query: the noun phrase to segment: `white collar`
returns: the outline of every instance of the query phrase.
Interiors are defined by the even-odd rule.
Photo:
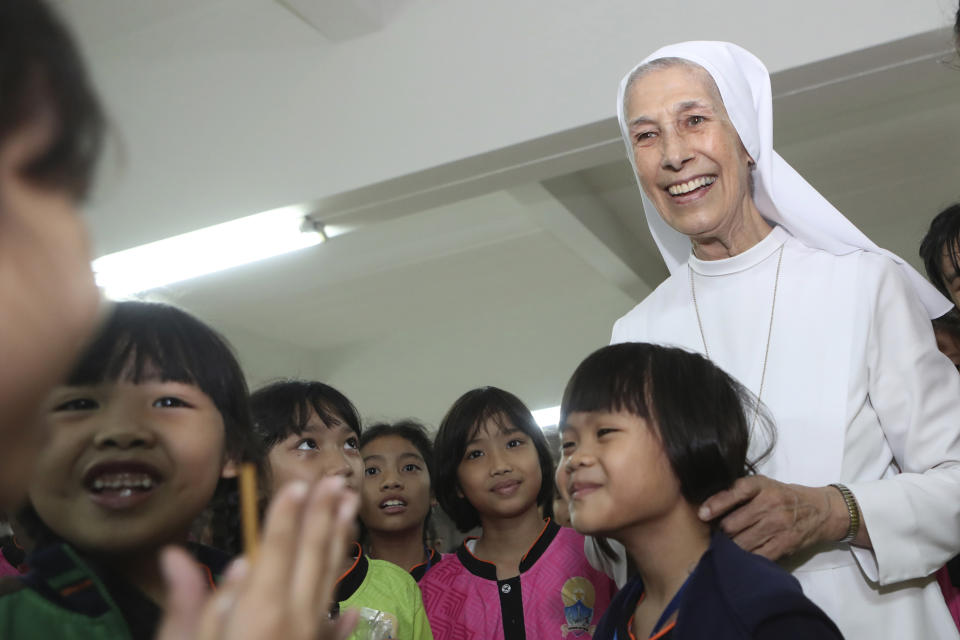
[[[695,273],[706,276],[718,276],[731,274],[746,270],[760,263],[773,254],[788,240],[790,234],[779,226],[775,226],[762,240],[743,252],[729,258],[714,260],[703,260],[696,257],[691,250],[688,263]]]

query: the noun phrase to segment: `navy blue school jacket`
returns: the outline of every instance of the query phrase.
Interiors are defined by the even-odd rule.
[[[842,640],[843,636],[830,618],[804,595],[798,581],[776,564],[760,556],[744,551],[721,532],[713,534],[710,546],[701,558],[680,597],[678,613],[675,626],[654,636],[661,640]],[[618,592],[593,635],[594,640],[630,640],[628,626],[644,588],[638,576],[634,577]]]

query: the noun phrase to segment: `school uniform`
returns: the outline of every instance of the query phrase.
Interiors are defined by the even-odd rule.
[[[153,601],[118,575],[85,559],[68,544],[60,543],[40,550],[28,556],[29,573],[19,578],[6,578],[0,581],[0,639],[12,640],[66,637],[75,640],[153,640],[163,612]],[[208,547],[190,544],[190,550],[206,572],[212,589],[229,560],[227,555]]]
[[[433,638],[419,589],[414,578],[400,567],[384,560],[372,559],[364,554],[360,545],[355,543],[354,562],[348,571],[341,576],[337,584],[336,607],[340,612],[350,609],[358,609],[360,616],[358,623],[349,640],[387,639],[420,640],[429,640]]]
[[[429,569],[430,569],[441,561],[444,556],[445,555],[431,548],[426,549],[426,551],[428,556],[426,561],[420,563],[411,568],[409,572],[415,581],[419,583]]]
[[[771,561],[743,550],[722,533],[713,534],[710,545],[662,618],[669,619],[673,610],[678,611],[675,622],[659,625],[650,637],[660,640],[842,640],[842,635],[830,618],[804,595],[799,583],[795,578]],[[644,595],[643,582],[636,575],[617,594],[597,628],[594,640],[640,640],[631,633],[634,610]]]
[[[470,549],[476,538],[469,538],[452,554],[445,556],[420,582],[427,613],[436,638],[443,640],[487,640],[497,638],[506,640],[552,638],[590,640],[597,622],[610,602],[616,587],[606,575],[590,566],[583,552],[584,538],[573,530],[548,521],[536,541],[520,562],[518,576],[502,580],[497,579],[496,566],[476,557]]]

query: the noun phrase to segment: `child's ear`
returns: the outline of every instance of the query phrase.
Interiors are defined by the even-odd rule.
[[[220,476],[223,478],[236,478],[239,474],[239,464],[231,458],[227,458],[223,465]]]

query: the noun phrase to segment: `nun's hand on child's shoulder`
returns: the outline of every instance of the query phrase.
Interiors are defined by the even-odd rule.
[[[709,521],[719,518],[720,528],[741,548],[774,560],[820,542],[840,540],[845,534],[849,515],[837,491],[831,487],[812,487],[782,483],[762,475],[739,478],[730,489],[719,492],[704,502],[697,515],[703,520]]]
[[[210,594],[200,571],[187,553],[180,549],[168,549],[162,562],[169,589],[166,613],[156,640],[263,640],[279,638],[299,640],[341,640],[349,635],[356,623],[356,615],[348,612],[335,622],[329,622],[328,616],[342,559],[347,552],[346,546],[359,499],[354,493],[345,491],[342,478],[326,478],[310,490],[305,483],[292,483],[280,490],[269,509],[258,558],[251,564],[241,558],[231,566],[216,593]]]

